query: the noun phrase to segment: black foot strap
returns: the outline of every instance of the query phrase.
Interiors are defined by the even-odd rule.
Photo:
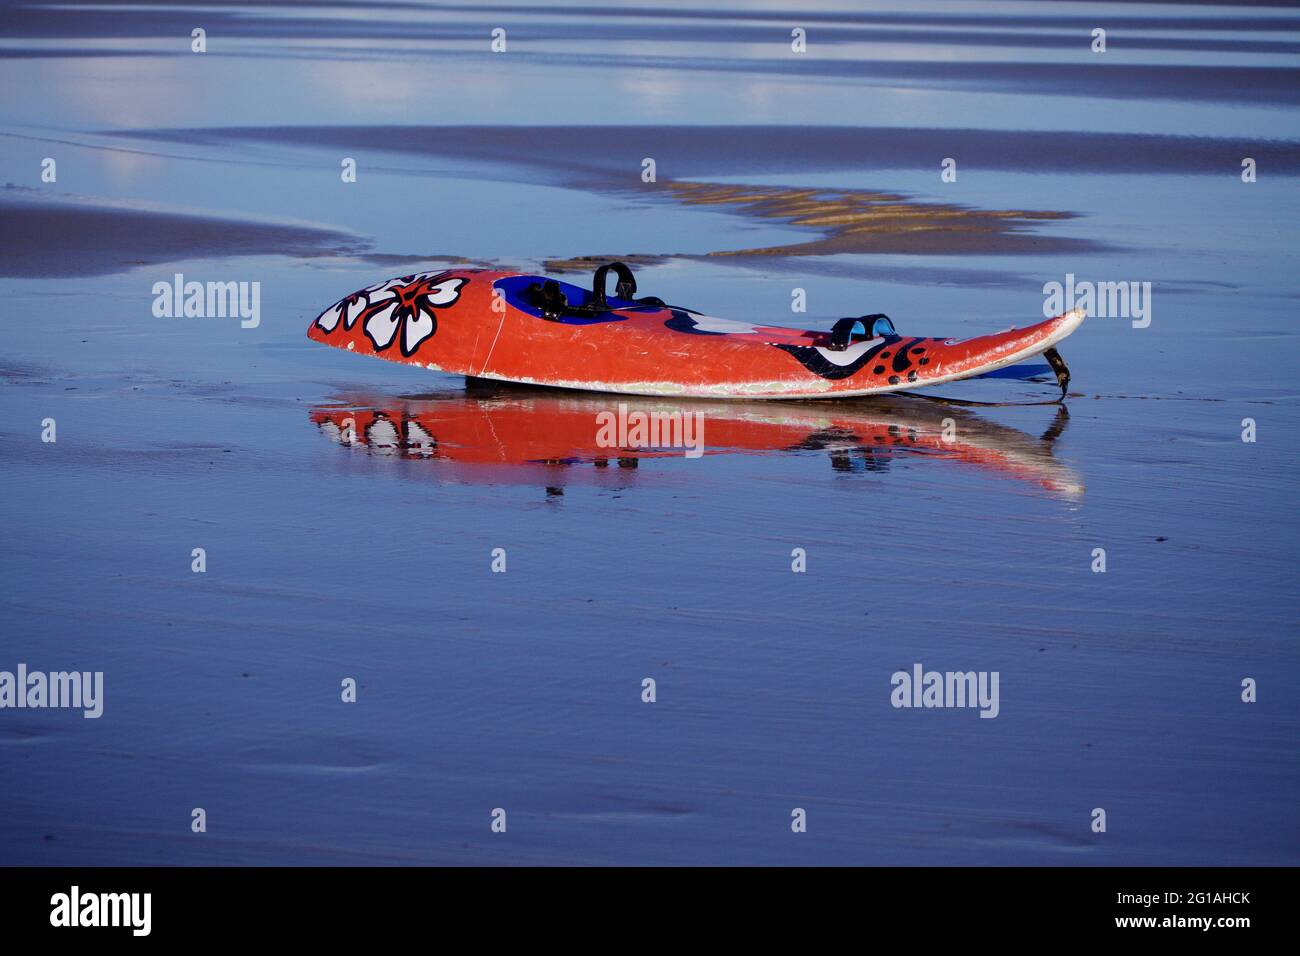
[[[873,314],[856,317],[849,317],[838,319],[831,328],[831,338],[827,348],[834,351],[843,351],[847,349],[856,336],[860,339],[897,336],[892,322],[886,314]]]
[[[543,312],[543,318],[557,322],[565,316],[593,317],[611,311],[606,290],[608,273],[614,272],[618,279],[614,295],[616,299],[635,301],[639,305],[664,307],[665,303],[657,297],[634,298],[637,290],[636,280],[630,268],[624,263],[615,261],[601,266],[595,271],[592,293],[588,301],[581,305],[569,303],[558,283],[552,279],[530,286],[526,294],[529,301]]]
[[[588,307],[598,311],[607,311],[607,276],[612,270],[618,279],[615,294],[616,299],[633,300],[637,290],[637,285],[631,269],[623,262],[615,261],[601,266],[595,270],[593,281],[593,295]]]
[[[544,318],[550,321],[558,321],[565,313],[569,307],[566,297],[555,280],[547,279],[540,285],[534,284],[528,289],[529,297],[534,305],[542,310]]]

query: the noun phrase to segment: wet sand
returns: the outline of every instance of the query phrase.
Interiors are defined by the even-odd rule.
[[[105,713],[0,709],[0,862],[19,864],[1296,864],[1300,859],[1295,481],[1298,414],[1294,268],[1300,133],[1293,107],[1300,20],[1290,9],[1155,5],[1110,14],[1113,60],[1088,61],[1093,11],[1067,2],[1004,10],[927,2],[905,12],[800,9],[814,52],[790,59],[788,14],[698,6],[603,16],[585,7],[377,5],[365,18],[322,4],[269,13],[239,2],[203,12],[212,45],[206,60],[186,53],[193,8],[8,9],[0,23],[0,163],[5,340],[0,355],[4,668],[103,670]],[[641,292],[724,317],[823,328],[842,315],[887,311],[903,333],[969,336],[1037,318],[1049,279],[1146,280],[1156,289],[1151,325],[1094,316],[1062,346],[1075,376],[1066,406],[960,407],[920,397],[802,403],[626,401],[634,409],[704,415],[704,454],[600,446],[596,420],[618,397],[487,386],[317,347],[306,326],[330,301],[389,275],[455,262],[583,271],[608,252],[632,253]],[[1000,672],[1000,715],[891,707],[891,674],[914,666]],[[262,322],[154,317],[152,285],[174,275],[261,283]],[[940,389],[950,399],[1025,403],[1054,397],[1051,383],[1003,378]],[[487,52],[486,20],[508,23],[513,53]],[[490,833],[492,808],[508,809],[509,833]],[[790,833],[791,808],[808,809],[808,833]],[[639,182],[645,156],[658,159],[659,182]],[[958,181],[939,181],[944,156],[958,157]],[[1258,182],[1240,181],[1242,156],[1258,160]],[[58,159],[58,182],[40,182],[42,158]],[[340,181],[342,157],[358,159],[357,183]],[[1091,832],[1092,808],[1107,809],[1108,833]],[[358,703],[339,700],[345,677],[358,680]],[[1259,681],[1259,703],[1240,700],[1246,677]],[[188,829],[201,805],[209,832]]]
[[[661,155],[672,159],[663,175],[678,178],[856,169],[869,170],[932,169],[937,182],[943,156],[958,157],[960,169],[1025,171],[1029,173],[1182,174],[1217,176],[1239,168],[1243,150],[1272,171],[1292,175],[1300,172],[1300,125],[1285,121],[1286,136],[1261,131],[1250,137],[1220,137],[1200,130],[1196,135],[1150,134],[1063,130],[824,126],[798,124],[768,125],[584,125],[320,126],[292,124],[270,128],[235,127],[115,130],[126,144],[138,141],[216,146],[240,141],[370,149],[390,153],[469,158],[477,162],[497,161],[525,167],[575,185],[600,186],[639,179],[643,157]]]
[[[0,190],[0,214],[5,222],[0,234],[0,275],[14,277],[90,277],[189,258],[274,255],[307,258],[361,253],[367,243],[358,236],[328,228],[233,219],[161,209],[136,208],[59,200],[13,187]]]
[[[587,5],[533,8],[526,5],[446,6],[400,3],[378,5],[400,16],[380,18],[322,16],[331,5],[309,5],[286,16],[266,15],[248,3],[203,13],[214,34],[235,40],[225,55],[258,57],[287,55],[267,50],[270,43],[313,43],[319,52],[341,55],[423,56],[413,44],[439,44],[442,58],[472,57],[465,47],[483,36],[482,17],[528,23],[521,32],[531,43],[515,54],[524,59],[594,71],[614,65],[633,69],[818,76],[842,80],[870,80],[904,87],[1141,100],[1161,95],[1225,102],[1296,103],[1300,97],[1294,65],[1080,61],[1074,56],[1090,47],[1079,41],[1101,22],[1123,39],[1121,48],[1149,56],[1167,52],[1215,56],[1296,53],[1293,39],[1234,38],[1233,32],[1295,31],[1293,16],[1134,16],[1124,13],[1075,13],[1087,7],[1069,5],[1054,16],[972,15],[941,8],[933,12],[750,11],[721,9],[603,8]],[[70,49],[0,48],[0,58],[64,55],[186,55],[183,45],[159,50],[157,41],[188,35],[194,17],[180,3],[159,9],[117,10],[27,9],[7,18],[0,39],[56,38],[69,41]],[[855,42],[885,49],[985,47],[1045,58],[1044,62],[961,62],[893,56],[865,60],[761,55],[782,52],[773,39],[774,28],[798,21],[837,44]],[[653,55],[636,49],[605,52],[614,44],[655,45]],[[76,41],[107,41],[112,45],[75,47]],[[1158,35],[1166,30],[1190,34],[1182,37]],[[697,47],[689,54],[678,51],[686,43]]]

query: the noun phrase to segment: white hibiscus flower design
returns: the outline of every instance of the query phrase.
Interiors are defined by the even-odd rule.
[[[400,346],[403,356],[411,356],[422,342],[434,334],[437,328],[436,309],[448,307],[458,300],[461,287],[469,280],[442,273],[430,273],[403,277],[384,282],[346,297],[321,315],[316,324],[326,332],[332,332],[341,323],[349,330],[360,320],[364,332],[377,351],[384,351],[400,338]]]

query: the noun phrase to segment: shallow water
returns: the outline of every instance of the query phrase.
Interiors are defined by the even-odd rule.
[[[104,671],[104,717],[54,710],[0,710],[0,863],[487,863],[1292,864],[1297,863],[1296,428],[1295,230],[1300,141],[1294,102],[1300,17],[1287,8],[942,3],[884,9],[731,12],[714,4],[598,16],[567,7],[258,11],[253,7],[4,11],[0,36],[0,160],[5,343],[0,351],[3,610],[0,668]],[[596,416],[618,398],[479,385],[317,347],[303,336],[317,312],[352,289],[453,256],[529,269],[554,256],[671,256],[637,273],[642,291],[717,315],[821,328],[840,315],[887,311],[904,333],[965,336],[1037,319],[1048,280],[1151,281],[1151,325],[1095,316],[1064,345],[1075,393],[1064,406],[961,407],[902,397],[834,403],[644,402],[630,407],[703,414],[705,454],[609,454],[595,442]],[[688,206],[638,179],[647,154],[665,179],[901,192],[915,202],[1069,212],[1074,218],[1033,224],[1040,252],[725,257],[709,254],[817,239],[818,232],[729,208]],[[928,669],[998,671],[1000,711],[894,709],[890,676],[919,662]],[[261,283],[261,321],[154,318],[151,287],[176,275]],[[937,391],[988,402],[1051,398],[1045,383],[988,380]],[[1097,11],[1111,24],[1108,60],[1087,52]],[[500,22],[512,37],[507,54],[487,53],[487,32]],[[791,25],[809,29],[806,60],[787,55]],[[187,53],[191,24],[209,29],[209,53]],[[339,182],[343,155],[359,158],[358,183]],[[1259,181],[1240,182],[1241,156],[1259,159]],[[956,155],[958,181],[941,183],[938,162]],[[208,833],[189,832],[192,808],[208,810]],[[343,677],[359,682],[357,704],[339,702]],[[790,832],[792,808],[808,810],[808,833]],[[807,290],[808,313],[790,313],[792,288]],[[1244,677],[1258,681],[1259,703],[1240,701]],[[488,829],[495,807],[508,810],[507,834]],[[40,182],[45,156],[58,159],[58,182]],[[57,443],[40,441],[43,418],[57,420]],[[194,547],[206,549],[207,573],[190,572]],[[492,549],[506,549],[507,573],[491,572]],[[1107,833],[1089,829],[1095,807],[1107,810]],[[587,125],[634,127],[600,138]]]

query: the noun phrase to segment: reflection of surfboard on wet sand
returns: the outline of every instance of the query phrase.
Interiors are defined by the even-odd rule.
[[[1070,377],[1054,347],[1083,323],[1083,312],[1074,311],[1025,327],[963,340],[898,334],[889,318],[880,314],[839,319],[830,330],[798,330],[715,318],[650,297],[636,298],[636,284],[630,269],[618,262],[598,268],[591,291],[540,276],[470,269],[410,275],[380,283],[347,296],[318,316],[308,330],[308,338],[342,349],[448,373],[518,383],[638,395],[753,399],[850,397],[919,388],[984,375],[1040,355],[1047,357],[1064,392]],[[610,271],[619,279],[614,296],[605,294]]]
[[[680,449],[610,447],[602,441],[598,417],[611,409],[612,399],[492,384],[475,386],[467,392],[420,399],[353,396],[342,403],[314,408],[310,417],[323,433],[339,444],[387,457],[438,462],[454,470],[456,478],[471,482],[526,481],[545,475],[547,484],[562,484],[561,475],[574,476],[589,469],[634,468],[641,459],[682,457]],[[1063,405],[1042,438],[986,420],[964,409],[942,408],[917,397],[889,396],[852,402],[812,403],[676,402],[658,399],[619,399],[632,412],[704,416],[703,446],[705,455],[825,452],[836,472],[885,472],[894,456],[912,454],[969,466],[992,475],[1032,483],[1062,497],[1075,498],[1084,492],[1080,476],[1052,455],[1052,445],[1068,418]]]

